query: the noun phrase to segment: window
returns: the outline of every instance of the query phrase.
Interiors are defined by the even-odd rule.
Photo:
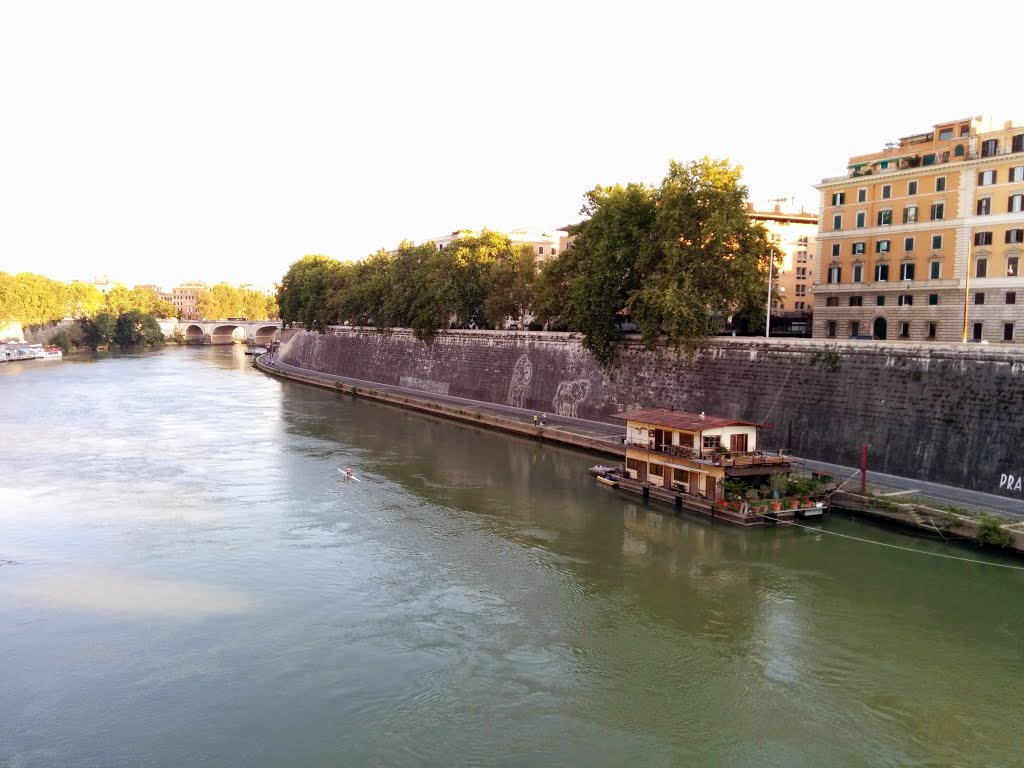
[[[799,237],[797,243],[799,247],[804,248],[808,247],[809,243],[809,236],[804,235]]]
[[[935,192],[941,192],[945,191],[946,187],[946,177],[937,177],[935,180]]]
[[[557,249],[553,247],[550,249],[550,253],[552,256],[557,255]]]
[[[991,215],[991,197],[985,197],[978,199],[976,209],[977,215]]]
[[[836,192],[832,194],[832,205],[834,206],[843,205],[845,201],[845,192]]]
[[[974,246],[991,245],[992,243],[992,231],[983,231],[981,232],[976,232],[974,238]]]
[[[877,222],[879,226],[884,225],[891,225],[892,221],[892,213],[891,209],[879,210],[877,218]]]
[[[648,474],[653,476],[662,477],[663,475],[663,465],[652,462],[650,462]]]
[[[876,306],[885,306],[886,298],[884,295],[876,295]]]
[[[1024,211],[1024,194],[1018,193],[1009,196],[1008,203],[1008,212],[1019,212]]]
[[[841,267],[837,266],[831,266],[828,271],[828,276],[827,283],[840,283],[841,279]]]
[[[842,229],[842,214],[837,214],[833,216],[833,230],[838,231]]]
[[[901,263],[900,268],[900,280],[914,280],[914,263],[909,262],[907,263]]]
[[[861,228],[865,227],[866,223],[866,216],[865,212],[861,211],[856,214],[856,227]]]
[[[954,151],[954,157],[963,157],[965,153],[965,149],[963,144],[956,144]]]
[[[941,129],[939,133],[939,141],[945,141],[953,139],[953,127]]]
[[[807,251],[801,250],[796,252],[796,258],[797,262],[803,263],[807,262]]]
[[[859,188],[858,191],[858,202],[866,202],[867,198],[867,188]]]
[[[942,247],[942,234],[938,235],[933,235],[931,239],[931,246],[933,250],[940,250]]]
[[[933,322],[928,322],[928,331],[927,338],[934,340],[936,336],[937,330],[937,323]]]
[[[855,255],[865,254],[865,242],[853,242],[852,245],[852,253]]]
[[[876,253],[889,253],[890,249],[890,240],[877,240],[876,243]]]
[[[1016,293],[1011,291],[1005,294],[1005,304],[1012,305],[1016,304]]]
[[[972,337],[974,341],[981,341],[982,337],[983,324],[981,322],[977,322],[973,324],[973,330]]]
[[[891,185],[887,184],[882,186],[881,195],[882,199],[887,199],[891,198]]]
[[[836,321],[829,321],[827,324],[827,336],[830,338],[835,338],[837,330],[837,325]]]
[[[627,458],[626,465],[627,469],[636,471],[639,473],[646,473],[647,463],[643,461],[633,458]]]
[[[837,307],[839,304],[839,300],[837,296],[830,296],[826,298],[826,306],[831,307]]]
[[[931,261],[930,264],[930,270],[929,279],[940,279],[941,275],[941,262],[937,261]]]
[[[1019,182],[1024,181],[1024,166],[1016,166],[1010,168],[1008,181],[1013,182]]]
[[[862,296],[849,296],[848,304],[852,307],[859,307],[863,305]]]
[[[1019,134],[1012,137],[1011,144],[1011,152],[1019,152],[1024,151],[1024,134]]]
[[[840,257],[840,243],[833,243],[831,247],[831,253],[833,257]]]
[[[905,237],[904,242],[904,251],[909,253],[914,251],[914,237]]]
[[[913,303],[913,296],[909,294],[902,294],[898,296],[898,306],[911,306]]]
[[[720,447],[721,440],[721,436],[711,436],[705,435],[703,438],[703,448],[706,450],[713,450]]]
[[[1014,255],[1015,256],[1007,256],[1006,261],[1006,276],[1011,277],[1017,276],[1019,273],[1019,257]]]
[[[1011,321],[1007,323],[1004,323],[1003,341],[1013,341],[1013,337],[1014,325]]]
[[[801,297],[806,296],[806,292],[807,288],[805,284],[799,284],[795,286],[795,295]]]
[[[996,170],[992,169],[979,172],[978,177],[978,186],[987,186],[995,184],[997,179]]]
[[[982,142],[982,151],[981,153],[982,157],[988,157],[995,156],[998,152],[998,139],[990,139]]]
[[[856,337],[860,335],[860,325],[859,321],[851,321],[850,326],[850,333],[851,337]]]
[[[975,277],[982,278],[987,276],[987,258],[978,258],[976,261],[976,273]]]
[[[806,279],[807,275],[807,267],[796,267],[796,279]]]
[[[802,301],[798,301],[796,302],[795,303],[795,309],[798,310],[803,310],[806,308],[805,304],[806,303]]]
[[[917,221],[918,213],[918,208],[915,204],[904,208],[903,215],[903,223],[914,223]]]
[[[985,292],[978,292],[974,294],[974,305],[984,305],[985,301]]]
[[[922,164],[925,166],[929,166],[935,164],[936,157],[935,153],[930,153],[924,155],[922,159]]]
[[[1024,229],[1016,228],[1018,229],[1010,229],[1005,232],[1005,242],[1008,244],[1019,244],[1024,242]]]
[[[863,265],[859,264],[855,264],[853,267],[853,283],[859,283],[863,281]]]
[[[542,246],[538,246],[538,253],[539,255],[543,255],[544,253],[544,247]],[[652,469],[653,467],[655,465],[652,465]]]
[[[928,295],[928,305],[935,306],[939,304],[939,294],[934,293]]]
[[[908,181],[907,192],[908,196],[916,195],[918,190],[918,183],[916,180]]]
[[[931,207],[931,220],[944,220],[944,203],[934,203]]]
[[[899,338],[909,338],[910,334],[910,323],[906,321],[900,322],[900,331]]]
[[[883,282],[888,280],[889,268],[887,264],[877,264],[875,267],[875,282]]]

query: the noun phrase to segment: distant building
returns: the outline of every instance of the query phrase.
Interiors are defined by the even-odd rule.
[[[197,307],[197,302],[199,295],[208,288],[203,282],[188,282],[175,287],[170,293],[169,300],[177,312],[179,319],[184,320],[193,320],[200,319]]]
[[[102,276],[94,279],[91,284],[104,294],[109,293],[116,285],[116,283],[111,281],[108,277]]]
[[[543,230],[523,228],[518,228],[507,233],[511,241],[517,244],[528,244],[533,250],[536,256],[538,266],[542,266],[547,261],[555,257],[567,247],[569,236],[567,232],[562,230]]]
[[[815,244],[818,227],[817,213],[786,211],[778,204],[762,210],[756,209],[753,204],[748,204],[748,218],[763,225],[773,243],[783,252],[783,264],[773,276],[773,285],[777,286],[778,300],[772,312],[791,313],[809,313],[813,308],[812,288],[815,271]]]
[[[1024,246],[1024,126],[1019,122],[970,117],[937,124],[927,132],[906,136],[876,152],[850,157],[846,175],[824,179],[817,187],[822,193],[818,238],[820,255],[815,291],[814,337],[863,338],[957,342],[962,340],[966,321],[967,340],[1024,344],[1024,285],[1019,272]]]

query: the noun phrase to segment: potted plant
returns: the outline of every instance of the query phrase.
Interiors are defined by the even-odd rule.
[[[782,508],[782,504],[781,500],[775,499],[770,502],[771,512],[779,512]]]

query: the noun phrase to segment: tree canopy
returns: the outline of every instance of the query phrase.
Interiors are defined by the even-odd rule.
[[[740,182],[741,169],[724,160],[704,159],[687,163],[671,162],[668,174],[657,188],[639,184],[598,187],[587,194],[582,212],[586,216],[572,245],[544,269],[536,309],[544,321],[564,313],[572,330],[584,332],[584,343],[602,363],[612,360],[625,321],[632,322],[649,347],[662,337],[672,346],[692,349],[702,338],[717,332],[732,314],[763,304],[770,258],[780,257],[762,226],[751,221],[746,212],[747,189]],[[560,307],[557,296],[569,297]]]
[[[411,328],[417,338],[429,340],[441,329],[452,327],[496,327],[529,315],[553,328],[583,332],[585,345],[603,364],[612,361],[624,328],[635,328],[649,347],[663,339],[675,347],[692,349],[702,338],[718,332],[732,315],[746,313],[757,318],[766,293],[769,259],[780,257],[762,226],[751,221],[746,211],[747,191],[740,181],[741,169],[724,160],[703,159],[686,163],[672,162],[664,179],[656,186],[638,184],[599,186],[584,195],[583,222],[570,228],[575,240],[537,274],[535,257],[529,244],[514,244],[506,235],[485,230],[478,235],[466,233],[446,245],[402,243],[396,251],[380,251],[359,262],[340,262],[321,255],[307,256],[292,264],[280,285],[278,297],[283,322],[321,331],[336,322]]]
[[[276,299],[261,292],[225,283],[218,283],[207,290],[201,292],[197,298],[197,312],[202,318],[217,319],[231,317],[245,317],[251,320],[265,320],[277,317],[278,312]]]

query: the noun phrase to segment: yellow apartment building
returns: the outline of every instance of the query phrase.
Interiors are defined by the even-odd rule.
[[[821,192],[813,333],[816,338],[861,338],[961,342],[965,328],[968,341],[1024,344],[1024,283],[1018,274],[1024,245],[1024,123],[972,117],[937,124],[929,131],[901,138],[877,152],[850,157],[845,176],[824,179],[817,187]]]
[[[812,285],[816,273],[815,266],[816,237],[818,230],[818,214],[801,211],[785,211],[780,204],[772,205],[769,209],[759,210],[752,204],[748,204],[748,218],[763,225],[773,243],[783,252],[783,265],[773,277],[773,283],[776,287],[778,299],[773,308],[773,312],[792,313],[810,312],[813,308]]]

